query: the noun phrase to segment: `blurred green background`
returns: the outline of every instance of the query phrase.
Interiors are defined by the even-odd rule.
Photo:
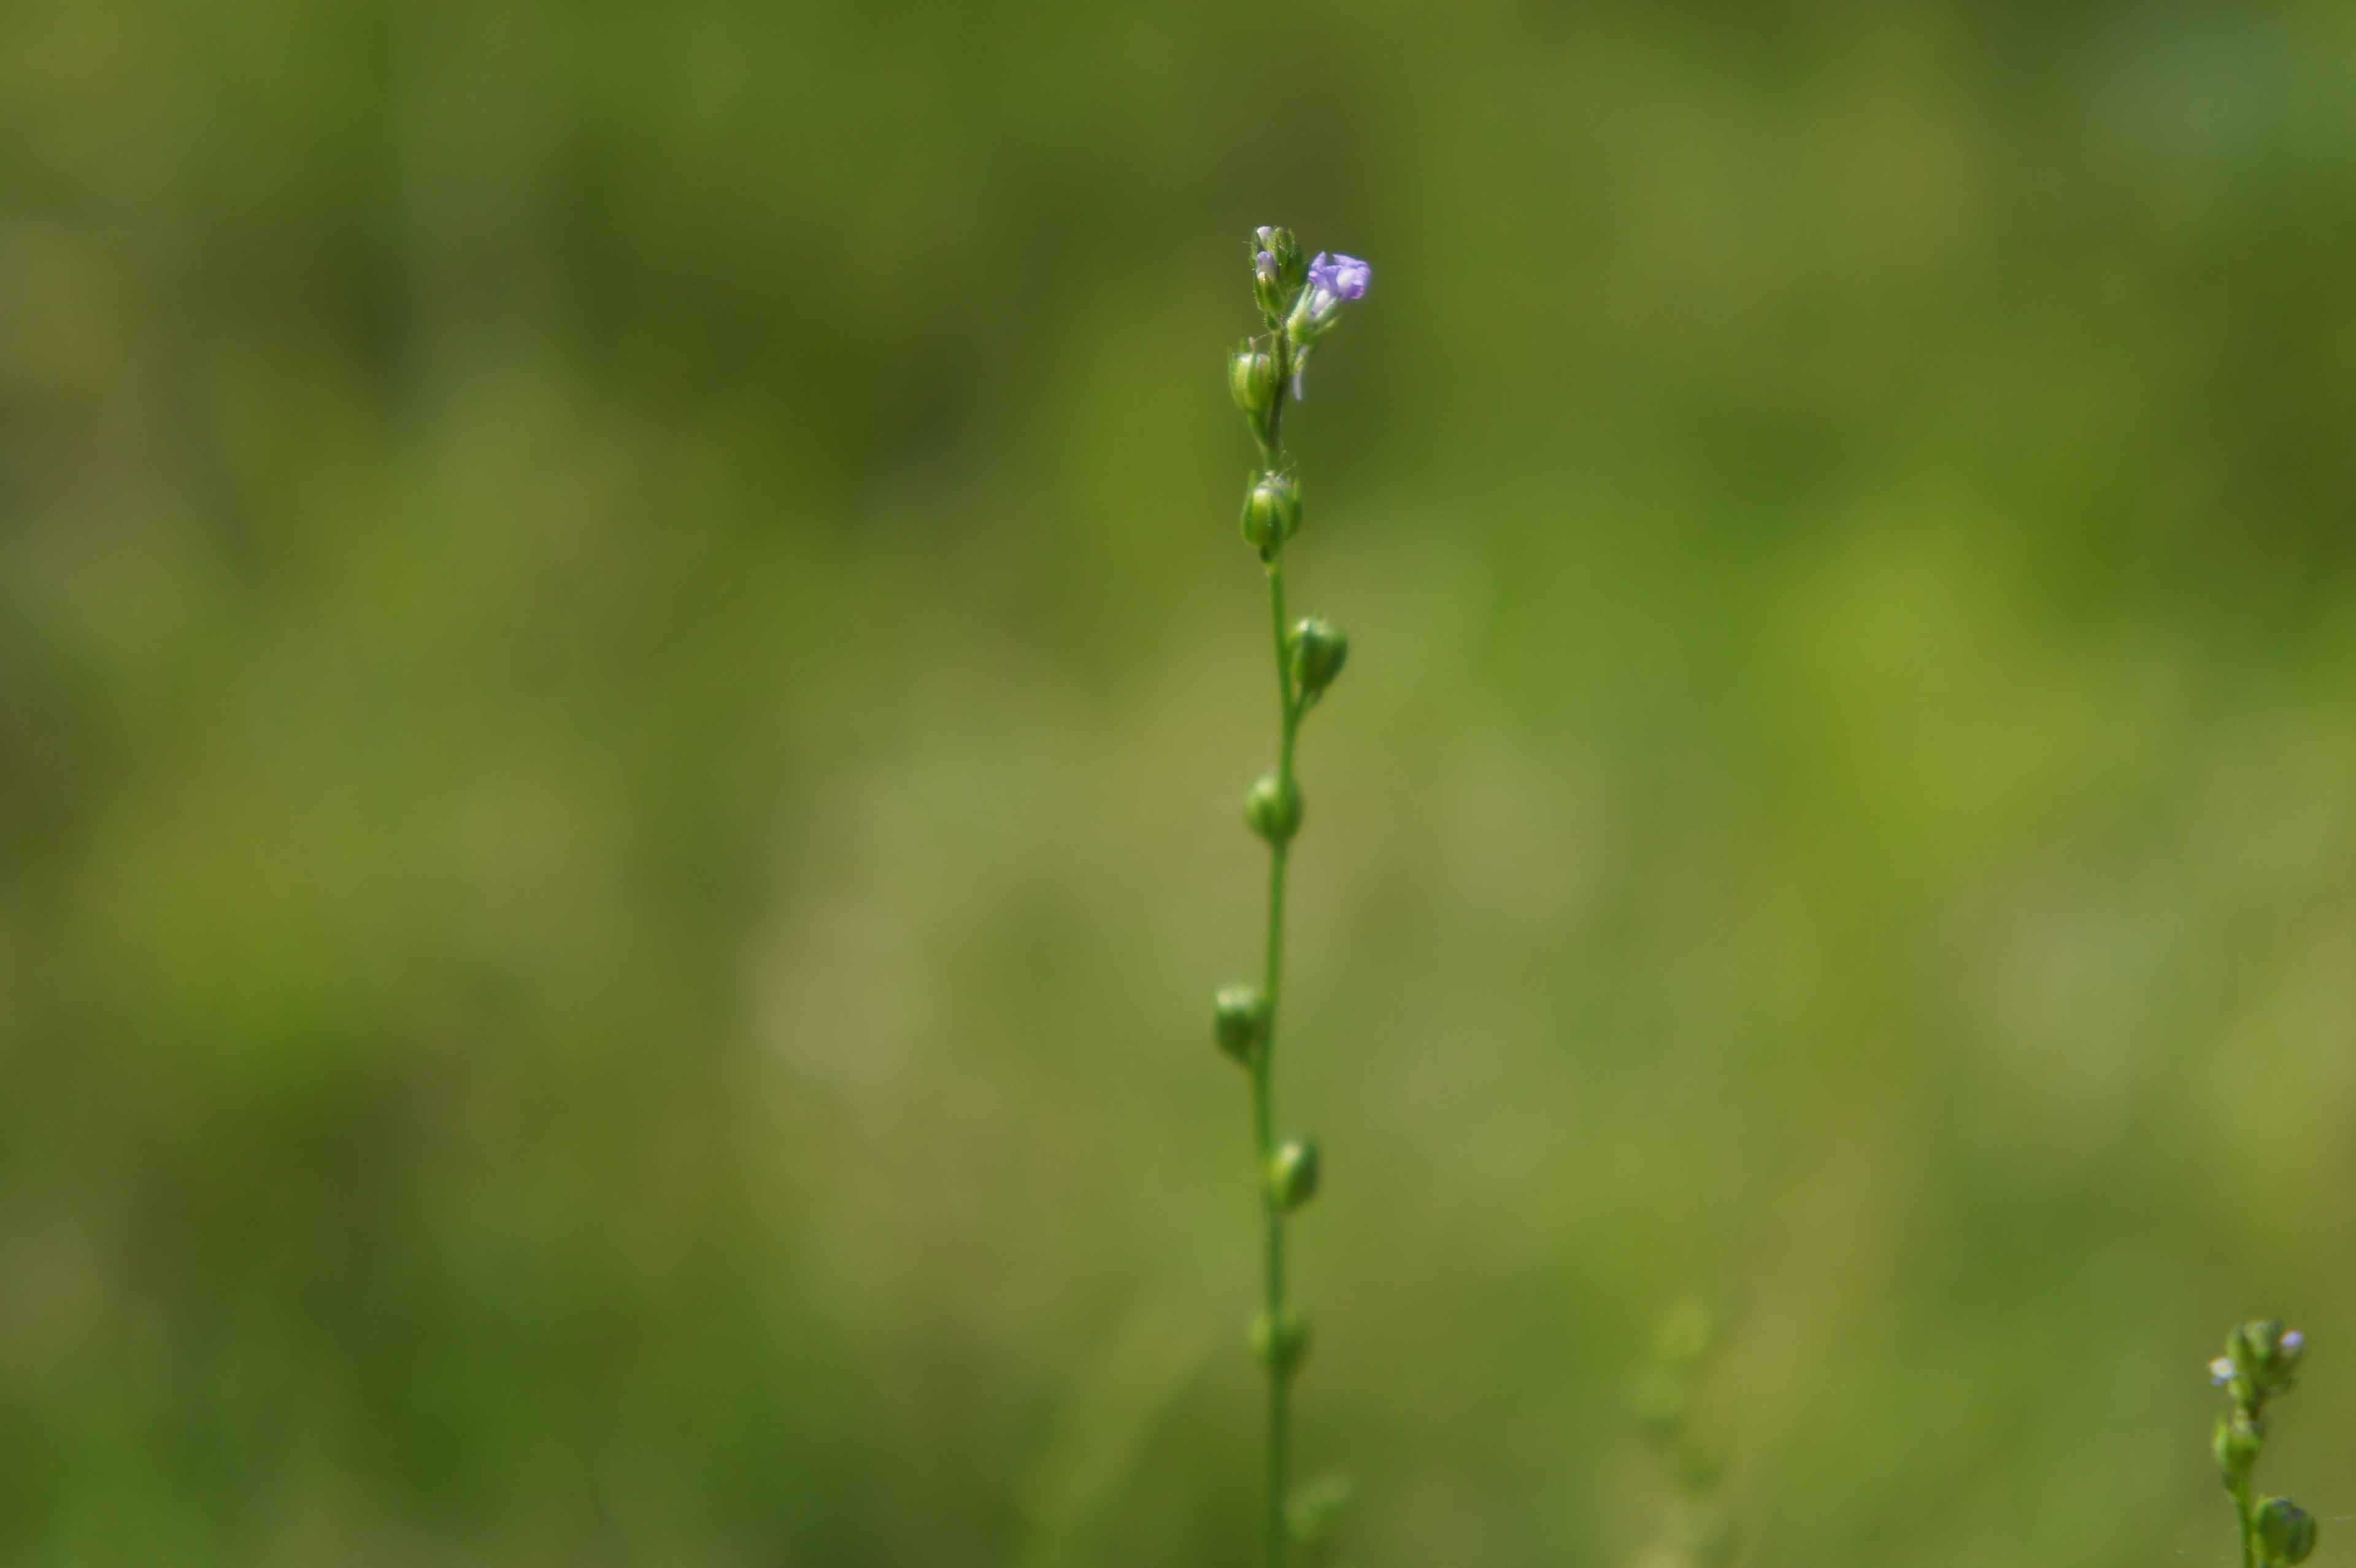
[[[1351,670],[1307,728],[1284,1118],[1324,1140],[1328,1189],[1301,1226],[1299,1279],[1320,1335],[1303,1392],[1303,1463],[1355,1476],[1352,1563],[1621,1565],[1650,1550],[1665,1493],[1624,1413],[1654,1317],[1687,1291],[1740,1304],[1697,1421],[1729,1449],[1751,1564],[2229,1562],[2202,1365],[2235,1316],[2288,1315],[2316,1347],[2263,1475],[2324,1515],[2322,1563],[2342,1557],[2356,1436],[2356,11],[2339,4],[1764,3],[565,5],[553,0],[22,0],[0,11],[0,1563],[1204,1565],[1251,1560],[1259,1389],[1239,1344],[1256,1266],[1244,1088],[1207,1043],[1206,997],[1258,951],[1261,861],[1235,803],[1272,742],[1261,581],[1232,523],[1249,451],[1220,362],[1251,318],[1240,237],[1273,220],[1377,269],[1291,424],[1312,498],[1295,594],[1353,631]]]

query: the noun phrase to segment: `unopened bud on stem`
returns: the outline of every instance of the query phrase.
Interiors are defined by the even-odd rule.
[[[1270,438],[1274,411],[1281,391],[1275,355],[1247,341],[1232,351],[1229,367],[1231,397],[1250,421],[1257,437],[1264,443]]]
[[[1262,1363],[1280,1374],[1288,1375],[1298,1369],[1308,1354],[1311,1328],[1304,1316],[1290,1307],[1273,1315],[1264,1309],[1255,1317],[1250,1331],[1251,1350]]]
[[[1256,230],[1248,243],[1253,258],[1255,299],[1271,330],[1283,321],[1289,308],[1309,277],[1310,261],[1291,230],[1267,225]]]
[[[1297,834],[1304,811],[1304,803],[1297,784],[1272,770],[1263,773],[1248,789],[1245,802],[1246,819],[1252,831],[1272,846],[1282,845]]]
[[[1290,673],[1303,699],[1315,699],[1341,672],[1349,652],[1346,634],[1321,617],[1308,617],[1298,623],[1288,636]]]
[[[2297,1330],[2286,1330],[2280,1319],[2262,1319],[2236,1325],[2229,1331],[2225,1359],[2232,1371],[2236,1400],[2264,1400],[2290,1391],[2304,1352],[2304,1336]]]
[[[2245,1413],[2237,1410],[2219,1414],[2212,1441],[2212,1452],[2228,1489],[2238,1491],[2245,1482],[2264,1444],[2264,1429]]]
[[[1289,475],[1263,473],[1257,476],[1246,496],[1239,523],[1245,539],[1267,560],[1301,527],[1301,508],[1298,487]]]
[[[1320,1164],[1318,1148],[1313,1141],[1301,1138],[1286,1139],[1269,1158],[1267,1174],[1269,1193],[1279,1211],[1288,1212],[1301,1207],[1315,1195],[1319,1184]]]
[[[1256,987],[1237,984],[1222,988],[1215,997],[1213,1015],[1215,1042],[1222,1051],[1247,1068],[1254,1063],[1264,1050],[1269,1018],[1266,998]]]
[[[2256,1511],[2255,1527],[2263,1558],[2267,1563],[2291,1568],[2306,1560],[2313,1552],[2317,1532],[2316,1522],[2310,1514],[2286,1498],[2268,1498]]]

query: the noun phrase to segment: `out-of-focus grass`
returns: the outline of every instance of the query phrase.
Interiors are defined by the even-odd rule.
[[[1355,635],[1352,669],[1309,732],[1286,1115],[1322,1135],[1331,1176],[1301,1235],[1320,1347],[1304,1388],[1305,1458],[1357,1475],[1356,1563],[1615,1563],[1652,1530],[1622,1396],[1658,1305],[1697,1288],[1744,1304],[1713,1391],[1755,1562],[2106,1563],[2226,1552],[2199,1369],[2229,1318],[2280,1310],[2317,1346],[2275,1479],[2331,1517],[2356,1424],[2347,1234],[2356,1151],[2356,27],[2328,6],[776,7],[34,0],[0,18],[0,1563],[1169,1563],[1239,1559],[1254,1516],[1244,1113],[1201,1024],[1209,987],[1249,961],[1257,868],[1234,801],[1268,744],[1256,578],[1230,522],[1243,464],[1217,357],[1248,319],[1235,238],[1272,219],[1376,261],[1375,295],[1322,357],[1296,428],[1314,479],[1301,589]]]

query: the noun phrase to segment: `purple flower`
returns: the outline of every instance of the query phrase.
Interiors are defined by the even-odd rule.
[[[2209,1365],[2213,1385],[2222,1385],[2232,1381],[2234,1375],[2234,1369],[2230,1360],[2221,1357],[2212,1360]]]
[[[1272,253],[1265,249],[1257,253],[1255,263],[1256,274],[1259,280],[1271,285],[1275,283],[1279,275],[1278,264]]]
[[[2303,1348],[2304,1337],[2301,1331],[2294,1329],[2282,1334],[2278,1342],[2281,1350],[2295,1355]]]
[[[1355,301],[1365,296],[1371,281],[1371,267],[1367,262],[1349,256],[1319,252],[1309,269],[1309,281],[1319,290],[1342,301]]]

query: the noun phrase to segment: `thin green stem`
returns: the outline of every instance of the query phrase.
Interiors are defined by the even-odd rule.
[[[1263,994],[1267,1008],[1266,1031],[1253,1074],[1255,1131],[1265,1231],[1264,1311],[1271,1329],[1280,1333],[1286,1312],[1284,1212],[1268,1176],[1276,1149],[1273,1069],[1280,1005],[1289,839],[1271,843]],[[1268,1358],[1269,1394],[1267,1532],[1268,1568],[1283,1568],[1287,1548],[1286,1499],[1289,1491],[1290,1381],[1294,1369],[1288,1356],[1274,1353]],[[1293,761],[1301,706],[1294,691],[1287,657],[1282,543],[1280,539],[1266,559],[1280,707],[1280,741],[1278,772],[1280,791],[1288,797],[1294,790]],[[1280,456],[1282,411],[1289,391],[1290,346],[1280,332],[1274,341],[1280,388],[1263,453],[1265,466],[1273,473]]]
[[[2254,1452],[2248,1465],[2241,1469],[2238,1482],[2229,1481],[2229,1490],[2235,1504],[2242,1548],[2242,1568],[2259,1568],[2259,1562],[2252,1484],[2256,1460]],[[2251,1426],[2258,1435],[2258,1446],[2263,1446],[2265,1396],[2261,1393],[2254,1396],[2244,1413]]]

